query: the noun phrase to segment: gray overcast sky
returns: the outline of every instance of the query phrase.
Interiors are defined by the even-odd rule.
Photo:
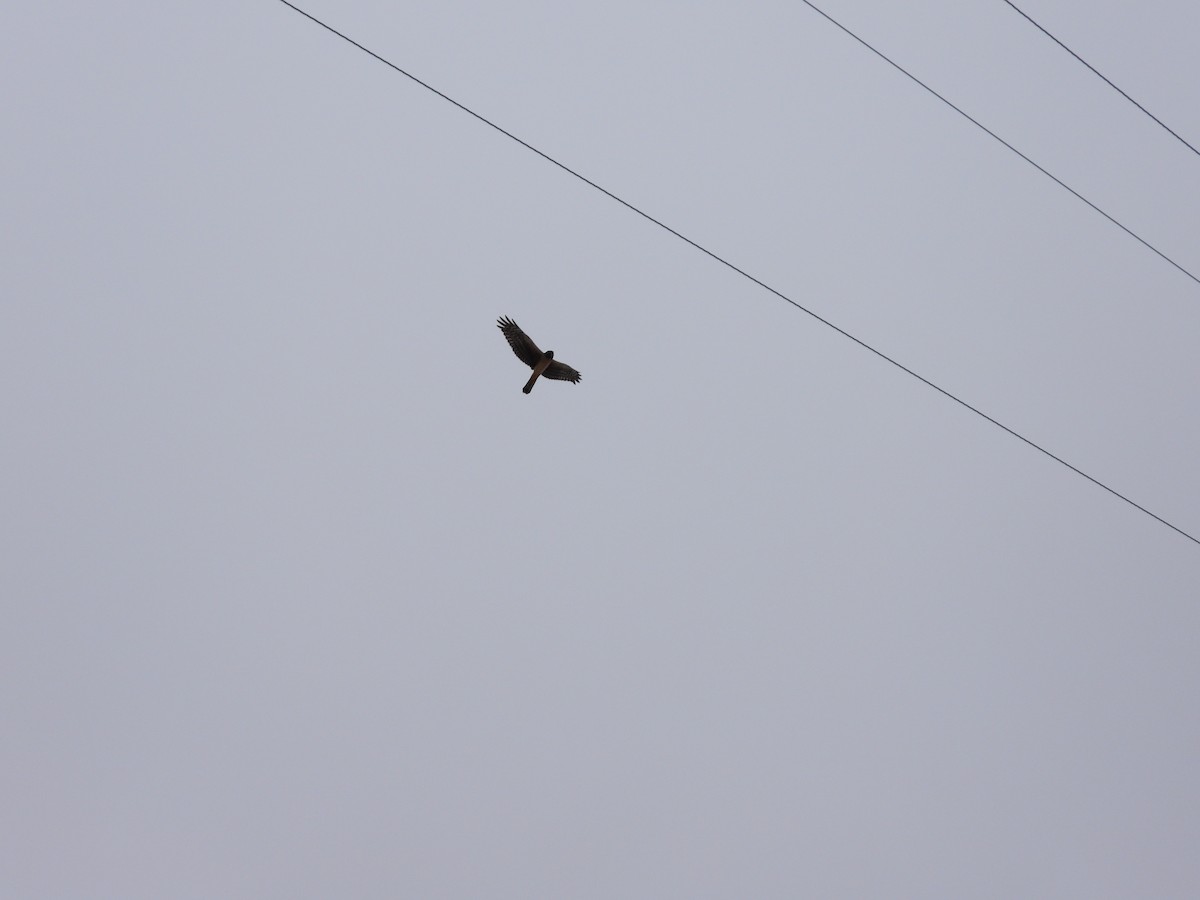
[[[0,399],[3,403],[0,886],[12,898],[658,897],[1189,898],[1200,896],[1200,549],[421,89],[273,0],[82,3],[10,3],[0,17],[5,227],[0,259]],[[1199,426],[1200,288],[799,3],[304,0],[308,10],[1190,532],[1200,533]],[[997,0],[825,0],[826,9],[1191,270],[1200,269],[1200,160]],[[1189,1],[1027,0],[1022,7],[1195,144],[1200,138],[1200,5]],[[584,377],[519,392],[527,374],[493,324],[507,314]]]

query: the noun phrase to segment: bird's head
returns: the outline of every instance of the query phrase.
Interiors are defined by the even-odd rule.
[[[554,351],[549,350],[544,352],[544,357],[548,359],[554,359]]]

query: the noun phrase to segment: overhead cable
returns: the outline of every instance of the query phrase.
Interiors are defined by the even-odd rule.
[[[285,5],[449,103],[555,166],[696,249],[878,357],[1092,483],[1196,544],[1200,545],[1199,539],[1082,470],[879,350],[736,265],[710,250],[500,126],[287,0],[279,0]]]
[[[1039,30],[1101,79],[1195,154],[1200,156],[1200,151],[1162,121],[1080,56],[1074,51],[1025,12],[1009,0],[1002,0],[1009,6],[1027,20]]]
[[[1064,182],[934,89],[808,0],[802,0],[806,5],[955,111],[1091,208],[1156,254],[1199,285],[1200,278],[1160,250]]]

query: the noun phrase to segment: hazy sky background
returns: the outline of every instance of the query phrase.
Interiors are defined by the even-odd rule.
[[[0,887],[12,898],[746,898],[751,897],[1192,898],[1200,895],[1200,549],[438,99],[275,1],[9,3],[0,18],[5,226],[0,261],[0,391],[4,418],[0,658]],[[799,3],[304,1],[318,16],[1193,534],[1200,533],[1200,288]],[[824,8],[1185,266],[1200,271],[1200,160],[998,0],[824,0]],[[1019,5],[1192,142],[1200,142],[1200,4],[1029,0]],[[493,323],[506,314],[584,375],[581,385],[543,382],[522,396],[526,375]]]

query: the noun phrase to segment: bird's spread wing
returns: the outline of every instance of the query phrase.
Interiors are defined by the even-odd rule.
[[[515,354],[522,362],[531,367],[535,366],[542,356],[542,352],[537,346],[519,327],[514,321],[507,317],[503,317],[498,320],[498,326]],[[556,377],[550,375],[547,370],[546,377]]]
[[[568,381],[574,383],[578,383],[581,378],[581,374],[575,369],[557,361],[552,361],[543,373],[543,377],[556,380]]]

